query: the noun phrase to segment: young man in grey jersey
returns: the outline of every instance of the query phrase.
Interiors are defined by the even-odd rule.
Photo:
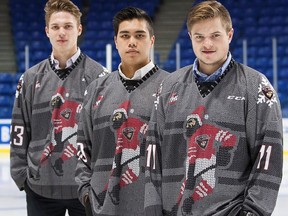
[[[151,61],[150,54],[155,38],[153,31],[152,21],[145,11],[134,7],[129,7],[121,10],[114,16],[113,23],[115,35],[114,39],[121,61],[117,71],[92,83],[89,87],[83,105],[78,132],[78,147],[79,160],[76,172],[76,180],[79,185],[79,196],[82,203],[86,205],[87,215],[135,215],[139,216],[144,215],[144,172],[146,132],[157,90],[160,83],[167,74]]]
[[[26,71],[19,80],[13,111],[11,133],[11,176],[20,190],[25,190],[26,194],[28,216],[50,216],[55,215],[64,216],[67,209],[70,216],[76,216],[85,215],[85,209],[79,201],[77,193],[77,185],[74,178],[77,161],[76,155],[77,151],[76,139],[79,114],[81,110],[84,92],[89,83],[107,73],[105,68],[84,54],[77,46],[77,40],[82,31],[82,27],[80,21],[81,13],[76,5],[69,0],[49,0],[45,7],[46,34],[52,44],[52,53],[50,57],[42,61]]]
[[[282,122],[280,104],[276,93],[266,77],[262,74],[250,68],[235,61],[229,51],[229,47],[233,34],[232,22],[229,13],[223,5],[216,1],[203,1],[190,10],[187,20],[187,25],[194,52],[197,57],[193,65],[186,66],[173,73],[163,81],[149,125],[147,144],[147,159],[145,196],[145,214],[152,216],[157,215],[234,216],[267,216],[273,213],[282,176],[283,153],[282,144]]]

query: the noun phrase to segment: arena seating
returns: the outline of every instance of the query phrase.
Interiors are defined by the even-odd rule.
[[[15,92],[18,78],[15,74],[0,72],[0,119],[3,118],[11,118],[12,110],[14,99]]]
[[[287,97],[288,91],[287,87],[288,75],[288,15],[284,9],[287,4],[287,0],[280,0],[276,3],[272,0],[255,0],[247,2],[237,1],[237,8],[235,2],[230,0],[223,0],[222,2],[230,11],[235,31],[233,40],[231,44],[231,51],[234,58],[243,63],[243,52],[242,43],[244,39],[247,40],[248,50],[248,65],[260,71],[267,76],[273,84],[272,38],[276,38],[277,42],[278,90],[279,95],[282,105],[284,117],[288,117],[288,101]],[[10,0],[9,3],[14,40],[18,69],[15,76],[0,72],[0,94],[1,118],[10,116],[9,108],[11,109],[14,97],[16,85],[20,75],[25,71],[25,46],[29,45],[29,67],[46,58],[51,52],[51,46],[44,30],[45,23],[43,10],[46,0],[33,1],[31,0]],[[81,49],[91,57],[106,66],[106,54],[105,47],[107,43],[111,43],[113,48],[112,53],[113,59],[112,66],[112,70],[117,69],[120,59],[114,44],[113,38],[114,34],[112,26],[112,18],[115,13],[122,8],[129,5],[137,6],[146,10],[150,16],[154,17],[161,0],[150,1],[128,0],[123,2],[116,0],[99,0],[95,1],[90,1],[89,9],[82,22],[84,26],[84,31],[79,45]],[[181,55],[180,67],[193,63],[195,56],[192,50],[190,40],[187,33],[186,24],[184,20],[182,29],[169,54],[167,61],[163,62],[155,62],[163,68],[171,72],[176,69],[176,54],[175,56],[176,43],[180,43]],[[81,10],[84,1],[80,0],[72,0]],[[12,98],[7,100],[7,96]],[[5,107],[9,110],[1,109]]]

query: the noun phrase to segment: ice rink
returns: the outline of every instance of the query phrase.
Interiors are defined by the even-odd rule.
[[[3,153],[5,154],[0,155],[0,211],[0,216],[27,216],[26,209],[26,205],[25,194],[24,192],[20,192],[12,180],[10,176],[9,163],[9,158],[8,153]],[[286,211],[288,203],[288,155],[285,155],[284,166],[284,174],[281,186],[277,203],[273,216],[287,216],[288,214]]]
[[[26,209],[26,203],[25,192],[20,192],[12,180],[10,176],[9,151],[9,144],[5,145],[0,145],[0,216],[27,216]],[[276,206],[272,216],[288,216],[288,207],[287,209],[288,203],[288,119],[283,119],[284,139],[284,156],[283,177]]]

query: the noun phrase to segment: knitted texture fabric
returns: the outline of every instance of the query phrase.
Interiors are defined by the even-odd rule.
[[[107,73],[106,69],[86,55],[80,54],[81,59],[71,66],[69,74],[59,77],[52,69],[48,59],[44,60],[26,71],[20,79],[17,88],[13,111],[12,121],[11,144],[11,175],[20,190],[23,190],[25,180],[34,192],[44,197],[56,199],[68,199],[77,198],[77,185],[74,178],[75,174],[77,146],[76,142],[79,114],[81,110],[85,88],[95,79]]]
[[[161,82],[169,73],[154,68],[143,77],[141,82],[126,82],[120,78],[118,71],[111,73],[110,75],[97,80],[89,86],[81,114],[81,119],[78,132],[79,158],[76,173],[76,180],[79,185],[79,193],[80,201],[84,202],[83,197],[88,193],[92,209],[94,215],[135,215],[139,216],[144,215],[144,184],[146,132],[157,90]]]
[[[230,69],[217,85],[204,94],[199,92],[199,88],[191,71],[191,65],[174,72],[165,79],[161,85],[152,115],[147,134],[147,157],[145,196],[145,210],[147,216],[166,215],[174,216],[179,215],[216,216],[237,215],[242,209],[263,216],[271,215],[275,205],[282,176],[283,150],[281,110],[279,100],[275,91],[265,76],[254,70],[239,63],[235,62]]]

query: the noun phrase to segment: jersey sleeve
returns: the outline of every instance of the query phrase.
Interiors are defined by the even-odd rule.
[[[155,100],[153,109],[149,123],[146,146],[146,159],[145,182],[145,205],[144,203],[145,211],[145,215],[154,216],[158,216],[162,215],[162,187],[161,189],[162,181],[162,165],[161,148],[162,134],[164,122],[164,108],[161,94],[162,84],[161,84]]]
[[[80,201],[84,204],[84,198],[86,194],[88,194],[90,186],[90,182],[92,174],[91,163],[91,151],[92,129],[93,131],[92,121],[89,112],[89,94],[86,89],[83,105],[81,112],[80,117],[78,124],[77,139],[77,155],[78,159],[75,176],[75,180],[78,185],[78,193]]]
[[[31,107],[29,100],[29,90],[28,79],[26,79],[26,75],[22,75],[19,80],[16,91],[14,104],[12,113],[10,141],[10,168],[11,176],[20,190],[24,190],[24,182],[26,182],[28,165],[27,160],[27,148],[28,150],[31,134],[31,130],[30,121],[32,112]]]
[[[275,206],[280,185],[282,177],[283,155],[283,134],[281,110],[279,99],[275,91],[265,76],[261,76],[258,83],[257,90],[255,87],[256,94],[253,95],[253,99],[249,98],[248,101],[248,109],[246,122],[247,142],[248,143],[252,161],[249,181],[244,196],[243,211],[250,211],[257,215],[265,216],[271,215]]]

